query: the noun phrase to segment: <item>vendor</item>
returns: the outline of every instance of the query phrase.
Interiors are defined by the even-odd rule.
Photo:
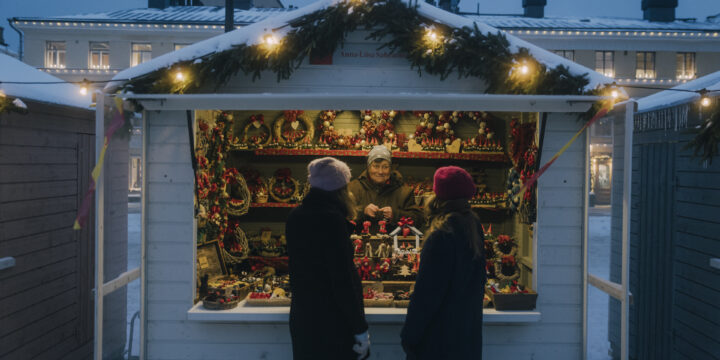
[[[357,214],[355,220],[359,229],[363,229],[363,224],[366,220],[371,222],[370,234],[376,234],[380,228],[378,222],[382,220],[386,221],[388,232],[394,229],[401,218],[412,218],[415,227],[420,228],[424,222],[423,212],[421,208],[415,204],[412,189],[403,185],[402,177],[400,173],[391,169],[391,152],[383,145],[377,145],[369,152],[367,160],[367,169],[360,174],[357,179],[353,180],[349,183],[348,188],[353,195],[355,200]]]

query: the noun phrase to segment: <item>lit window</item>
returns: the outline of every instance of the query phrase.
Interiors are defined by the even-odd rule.
[[[90,42],[89,49],[89,64],[91,69],[109,69],[109,42]]]
[[[681,52],[676,55],[677,62],[677,66],[676,77],[679,79],[691,79],[695,78],[696,74],[695,53]]]
[[[66,43],[63,41],[46,41],[45,60],[45,68],[66,68]]]
[[[655,66],[655,52],[636,52],[636,79],[653,79],[656,77]]]
[[[563,57],[571,61],[574,61],[574,50],[554,50],[553,52],[558,55]]]
[[[190,44],[181,44],[178,43],[174,44],[174,50],[176,51],[181,49],[189,45]]]
[[[132,46],[131,62],[131,66],[135,66],[150,60],[152,57],[152,45],[147,43],[133,43]]]
[[[614,77],[614,51],[596,51],[596,63],[595,70],[600,73],[608,77]]]

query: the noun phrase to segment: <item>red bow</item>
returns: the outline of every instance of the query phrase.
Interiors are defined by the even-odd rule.
[[[413,219],[409,217],[401,217],[399,221],[398,222],[398,226],[401,227],[412,226],[414,223]]]

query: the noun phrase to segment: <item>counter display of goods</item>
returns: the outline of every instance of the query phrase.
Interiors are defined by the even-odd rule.
[[[537,294],[520,284],[528,280],[533,269],[518,264],[522,248],[527,256],[527,234],[519,229],[527,226],[518,220],[517,208],[528,209],[523,203],[532,199],[513,199],[507,184],[511,166],[504,142],[512,140],[511,149],[532,147],[519,145],[520,137],[512,137],[508,119],[484,112],[371,110],[353,111],[328,110],[318,111],[289,110],[285,111],[206,111],[196,114],[197,131],[196,156],[197,160],[196,181],[198,261],[197,269],[197,298],[205,309],[228,310],[237,307],[288,307],[291,301],[286,238],[282,232],[284,220],[292,209],[300,204],[309,190],[305,168],[311,159],[322,156],[335,156],[349,162],[356,177],[365,169],[365,156],[374,145],[383,144],[393,151],[393,171],[408,163],[408,173],[401,182],[411,194],[414,207],[424,207],[434,195],[431,180],[436,167],[450,164],[442,159],[452,159],[453,165],[465,167],[475,180],[477,192],[470,202],[485,226],[485,248],[488,282],[484,306],[495,306],[498,310],[533,309]],[[374,219],[358,223],[349,240],[354,253],[353,261],[363,285],[364,305],[375,308],[408,308],[420,263],[424,234],[427,220],[402,217],[393,221]],[[517,186],[524,178],[512,178],[511,186]],[[493,226],[501,231],[493,235]],[[518,119],[513,125],[520,128]]]

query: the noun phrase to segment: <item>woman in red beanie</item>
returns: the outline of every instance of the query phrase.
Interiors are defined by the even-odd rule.
[[[428,217],[430,224],[422,250],[420,267],[404,326],[401,333],[402,343],[408,359],[482,359],[482,313],[484,290],[486,279],[482,227],[479,219],[470,208],[469,200],[476,192],[475,183],[469,173],[459,167],[449,166],[438,169],[434,176],[434,190],[436,197],[428,204]]]

